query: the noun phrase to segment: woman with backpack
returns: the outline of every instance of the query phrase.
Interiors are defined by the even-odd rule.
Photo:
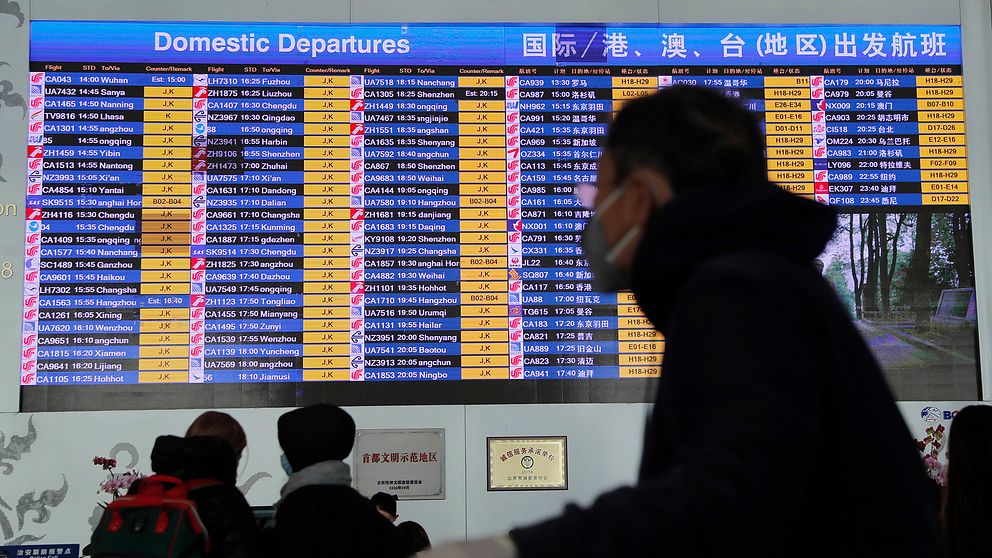
[[[159,537],[152,536],[153,532],[161,531],[170,540],[183,539],[185,544],[203,547],[203,553],[193,549],[193,555],[209,558],[253,558],[259,555],[260,532],[250,506],[236,485],[238,463],[247,443],[243,428],[233,417],[224,413],[209,411],[199,416],[189,427],[184,437],[167,435],[157,437],[151,456],[152,469],[156,475],[136,482],[129,488],[128,497],[116,501],[108,511],[94,536],[92,547],[93,557],[137,554],[153,556],[171,556],[181,549],[174,541],[163,547]],[[146,502],[164,498],[173,502],[182,512],[169,518],[169,525],[161,529],[154,529],[141,517],[146,508],[152,509],[154,517],[159,508]],[[199,521],[190,522],[184,515],[194,504]],[[196,532],[202,526],[207,534]],[[173,527],[180,535],[171,535]],[[183,486],[175,486],[176,478]],[[116,529],[114,511],[118,517]]]

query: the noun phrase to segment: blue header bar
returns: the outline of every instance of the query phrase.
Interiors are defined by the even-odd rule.
[[[47,62],[189,63],[234,64],[384,65],[537,66],[570,65],[651,66],[658,65],[917,65],[962,63],[960,26],[878,25],[752,25],[748,26],[612,25],[459,24],[304,24],[36,21],[31,24],[31,61]]]

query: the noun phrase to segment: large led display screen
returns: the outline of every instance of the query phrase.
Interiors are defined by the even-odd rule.
[[[504,380],[626,381],[660,376],[665,345],[630,296],[594,293],[578,241],[588,212],[575,197],[576,185],[595,181],[598,152],[612,116],[627,101],[679,83],[720,88],[759,115],[766,137],[769,178],[785,189],[840,209],[840,230],[819,263],[858,323],[901,398],[925,390],[930,399],[972,399],[977,393],[974,292],[960,33],[954,26],[713,26],[484,24],[357,25],[35,21],[32,25],[21,384],[27,387],[110,384],[213,384]]]

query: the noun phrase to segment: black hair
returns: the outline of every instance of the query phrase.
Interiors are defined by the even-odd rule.
[[[645,166],[664,174],[676,192],[712,187],[737,188],[768,183],[763,138],[757,118],[741,104],[716,90],[697,86],[677,85],[626,103],[616,117],[606,138],[605,147],[617,165],[617,183],[637,168]]]
[[[373,495],[370,499],[375,506],[381,510],[395,516],[397,515],[397,503],[398,497],[384,492],[380,492]]]
[[[410,542],[415,552],[420,552],[431,548],[431,542],[425,529],[419,523],[412,521],[405,521],[396,526],[407,538]]]
[[[299,471],[311,465],[328,460],[344,460],[353,448],[356,431],[356,426],[352,417],[345,411],[337,406],[326,404],[316,404],[288,412],[279,417],[277,424],[278,441],[294,471]]]
[[[947,454],[948,459],[947,482],[943,511],[944,542],[947,558],[965,558],[988,556],[992,545],[992,532],[988,529],[992,521],[992,443],[992,407],[981,405],[962,408],[953,420],[949,435]]]

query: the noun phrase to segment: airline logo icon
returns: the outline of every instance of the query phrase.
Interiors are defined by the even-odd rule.
[[[520,114],[516,112],[512,112],[507,114],[506,118],[506,122],[510,123],[514,123],[517,122],[519,115]]]
[[[23,319],[27,321],[31,321],[36,320],[39,312],[35,309],[29,309],[23,312]],[[25,331],[35,331],[32,329],[25,329]]]
[[[506,83],[507,87],[514,87],[518,85],[519,80],[519,76],[510,76],[506,78]]]
[[[514,367],[513,369],[512,367],[510,374],[511,378],[516,379],[520,378],[522,375],[522,368],[518,367]]]
[[[43,163],[43,159],[37,158],[32,158],[34,159],[29,159],[28,164],[28,168],[32,169],[32,170],[41,168]]]
[[[510,135],[516,135],[520,132],[520,128],[519,124],[511,124],[507,129],[507,134]]]
[[[205,307],[205,295],[192,295],[190,298],[190,306],[195,308],[200,307]]]
[[[814,157],[817,158],[821,158],[825,157],[826,153],[826,151],[825,147],[817,147],[815,148],[814,149]]]
[[[364,137],[362,136],[352,136],[350,142],[352,147],[363,147],[364,145]]]
[[[350,133],[353,135],[364,135],[364,124],[360,123],[352,123],[350,129]]]
[[[351,90],[351,99],[360,99],[364,97],[364,91],[362,87],[352,87]]]
[[[517,146],[519,143],[519,137],[515,136],[510,136],[508,139],[508,145],[511,147]]]
[[[30,107],[33,108],[41,108],[45,100],[41,97],[34,97],[30,102]]]
[[[45,82],[45,76],[44,72],[32,72],[29,79],[32,84],[41,84]]]
[[[811,98],[815,100],[824,99],[824,89],[821,87],[817,88],[813,88],[811,94]]]
[[[352,161],[351,165],[351,169],[352,171],[356,171],[363,170],[364,164],[364,160],[358,159]]]
[[[829,204],[829,195],[823,194],[815,194],[815,200],[820,203]]]
[[[364,370],[361,368],[355,368],[351,373],[351,379],[355,381],[360,381],[364,380]]]
[[[350,85],[353,86],[362,86],[363,84],[363,75],[353,75],[351,76],[350,77]]]
[[[814,180],[817,182],[824,182],[828,180],[828,172],[825,170],[817,170],[814,175]]]
[[[350,290],[351,294],[364,294],[365,290],[364,282],[352,281],[350,285]]]
[[[824,194],[829,193],[829,187],[828,183],[820,182],[814,182],[814,193],[819,194]]]
[[[817,122],[817,123],[826,121],[825,120],[825,112],[823,111],[814,111],[812,115],[813,122]]]
[[[205,270],[205,258],[191,258],[191,270]]]
[[[43,123],[41,122],[32,122],[29,126],[29,130],[34,133],[41,133],[43,130]]]
[[[194,86],[193,91],[193,96],[195,99],[206,98],[208,97],[208,92],[207,87],[203,86]]]
[[[195,109],[199,111],[206,109],[207,105],[207,100],[205,99],[199,98],[201,99],[196,99],[193,104],[194,108]]]
[[[41,193],[41,184],[33,183],[28,186],[27,191],[29,195],[37,195]]]
[[[816,87],[822,87],[824,84],[824,77],[822,76],[812,76],[811,79],[811,86]]]
[[[359,123],[364,121],[364,112],[350,112],[350,121],[353,123]]]
[[[514,87],[506,89],[506,99],[511,100],[517,100],[519,97],[519,88]],[[506,108],[516,108],[514,107],[508,107]]]
[[[360,111],[364,110],[364,100],[353,97],[350,104],[350,111]]]
[[[193,85],[205,86],[208,84],[207,75],[203,74],[195,74],[193,80]]]
[[[21,376],[21,385],[36,385],[36,374],[33,372]]]
[[[351,304],[354,306],[364,306],[364,294],[356,294],[351,297]]]

